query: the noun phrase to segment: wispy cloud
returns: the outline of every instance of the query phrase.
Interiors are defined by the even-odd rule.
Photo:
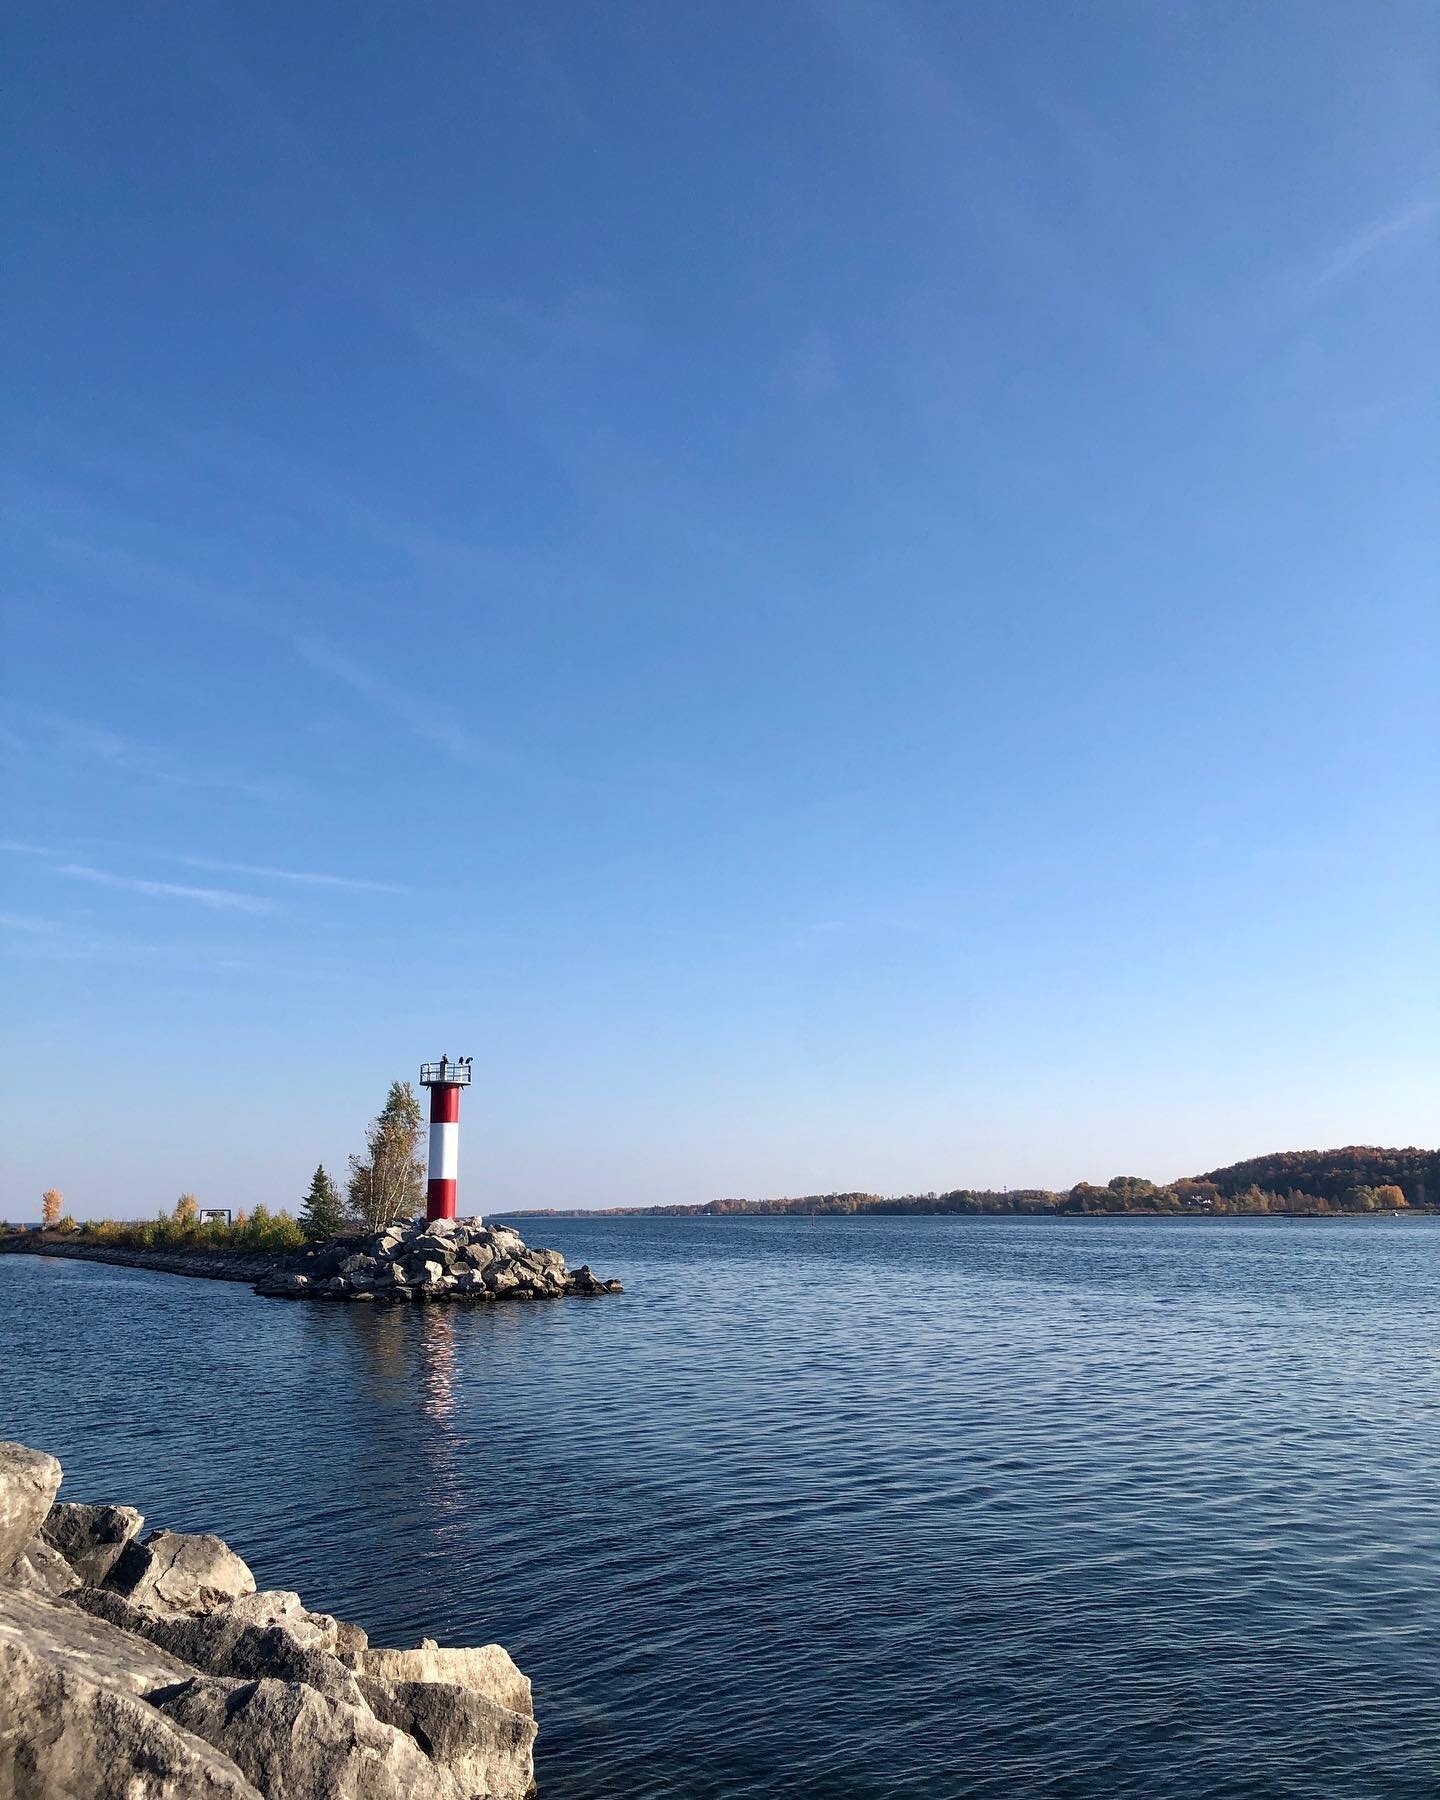
[[[429,699],[418,697],[376,675],[319,637],[302,634],[293,640],[295,652],[316,669],[377,704],[399,719],[414,735],[437,746],[455,761],[470,763],[493,760],[488,747],[438,711]]]
[[[117,874],[85,865],[66,863],[57,870],[59,874],[123,890],[164,898],[183,899],[217,909],[261,913],[275,911],[275,903],[268,899],[229,890],[176,884]]]
[[[1315,299],[1359,270],[1387,247],[1425,231],[1440,222],[1440,198],[1432,195],[1418,198],[1373,220],[1336,247],[1320,262],[1304,272],[1301,284]]]
[[[69,850],[11,840],[0,840],[0,851],[35,856],[70,864],[63,872],[75,874],[77,866],[70,861],[77,853],[84,854],[84,848],[104,845],[135,855],[150,855],[191,868],[323,888],[400,895],[412,894],[414,889],[401,884],[322,871],[289,869],[267,864],[258,864],[213,858],[175,851],[147,849],[109,839],[77,839]]]
[[[55,932],[58,928],[54,921],[22,915],[0,913],[0,929],[13,932],[43,934]]]
[[[121,776],[164,785],[239,793],[253,799],[268,801],[277,798],[278,786],[228,769],[208,764],[185,751],[169,750],[137,742],[100,723],[47,714],[26,725],[25,733],[13,734],[15,750],[53,766],[57,759],[101,766]]]
[[[306,885],[357,891],[402,895],[412,893],[412,889],[399,884],[314,871],[304,871],[185,855],[176,855],[172,859],[192,868]]]

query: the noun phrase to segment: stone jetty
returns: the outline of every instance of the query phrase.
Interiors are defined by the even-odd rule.
[[[518,1232],[505,1225],[487,1225],[479,1220],[416,1220],[395,1224],[367,1237],[347,1236],[330,1240],[303,1255],[294,1268],[269,1274],[256,1283],[256,1292],[271,1297],[395,1304],[441,1302],[480,1304],[621,1293],[621,1282],[597,1278],[586,1264],[571,1272],[560,1251],[528,1248]]]
[[[128,1506],[55,1502],[62,1472],[55,1458],[15,1443],[0,1442],[0,1795],[33,1800],[493,1800],[518,1800],[534,1791],[533,1747],[536,1731],[530,1683],[500,1645],[446,1650],[427,1640],[414,1649],[373,1648],[362,1628],[307,1609],[294,1591],[258,1591],[250,1568],[218,1537],[144,1529],[143,1516]]]

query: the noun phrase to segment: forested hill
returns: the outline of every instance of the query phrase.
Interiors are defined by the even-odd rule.
[[[1400,1149],[1365,1146],[1349,1146],[1334,1150],[1281,1152],[1250,1159],[1209,1172],[1198,1179],[1213,1184],[1221,1195],[1234,1196],[1253,1188],[1282,1192],[1299,1191],[1340,1205],[1352,1190],[1363,1187],[1399,1186],[1409,1206],[1440,1206],[1440,1151],[1411,1147]]]
[[[1083,1181],[1067,1191],[962,1189],[905,1196],[835,1193],[762,1200],[727,1198],[699,1205],[668,1205],[601,1209],[605,1216],[718,1216],[1012,1214],[1038,1216],[1085,1214],[1300,1214],[1359,1213],[1440,1208],[1440,1150],[1351,1146],[1333,1150],[1279,1152],[1162,1185],[1137,1176],[1117,1176],[1101,1187]],[[536,1209],[507,1217],[563,1216],[568,1209]]]

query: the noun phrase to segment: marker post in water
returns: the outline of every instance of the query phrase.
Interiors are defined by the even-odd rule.
[[[460,1089],[470,1084],[472,1057],[453,1062],[443,1056],[440,1062],[422,1065],[420,1076],[421,1085],[431,1090],[426,1220],[451,1219],[457,1217],[458,1134]]]

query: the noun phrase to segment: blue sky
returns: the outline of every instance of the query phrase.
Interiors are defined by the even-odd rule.
[[[476,1057],[462,1128],[462,1210],[1175,1175],[1276,1147],[1440,1139],[1440,742],[1435,587],[1440,178],[1430,4],[955,4],[913,0],[392,6],[56,4],[13,20],[8,284],[3,767],[4,1215],[31,1217],[52,1182],[81,1214],[145,1214],[192,1188],[208,1203],[294,1202],[318,1159],[341,1168],[391,1079],[444,1050]]]

